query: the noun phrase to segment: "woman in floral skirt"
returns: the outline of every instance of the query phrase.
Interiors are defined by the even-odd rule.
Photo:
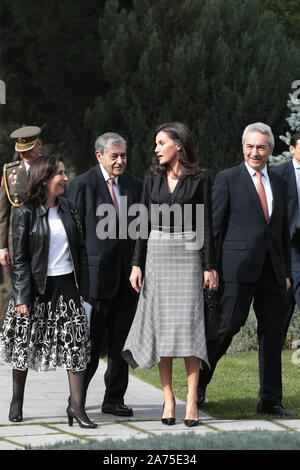
[[[81,225],[75,208],[62,196],[67,178],[64,165],[57,156],[42,155],[32,162],[27,191],[24,196],[24,204],[17,208],[13,220],[13,262],[12,273],[13,297],[10,301],[0,336],[0,359],[11,364],[13,371],[13,395],[9,412],[9,421],[18,422],[23,420],[23,396],[28,369],[47,371],[62,365],[67,371],[70,389],[70,397],[67,413],[70,425],[76,420],[81,427],[92,428],[97,426],[87,416],[84,407],[84,396],[83,387],[85,370],[90,357],[90,346],[88,325],[83,301],[88,297],[88,280],[87,257]]]

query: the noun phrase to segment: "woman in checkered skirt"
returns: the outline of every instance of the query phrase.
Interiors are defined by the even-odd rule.
[[[154,154],[152,166],[144,181],[142,204],[147,208],[149,228],[149,238],[137,238],[132,264],[133,268],[130,279],[132,286],[140,295],[137,311],[123,350],[123,356],[132,367],[139,366],[146,370],[158,364],[164,395],[162,422],[167,425],[175,424],[175,402],[172,386],[172,357],[184,357],[187,372],[188,390],[185,419],[185,424],[190,427],[198,425],[197,396],[197,386],[201,359],[208,364],[205,332],[203,290],[207,286],[215,291],[218,287],[218,277],[215,267],[215,258],[212,229],[211,200],[211,185],[208,173],[199,167],[190,130],[183,123],[175,122],[161,125],[154,133]]]

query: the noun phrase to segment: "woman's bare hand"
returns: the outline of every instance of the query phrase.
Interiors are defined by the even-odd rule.
[[[140,267],[136,266],[133,266],[132,269],[131,274],[129,279],[132,286],[134,290],[138,293],[140,293],[142,284],[142,273]]]
[[[203,288],[204,290],[207,286],[212,290],[217,290],[219,286],[219,279],[217,271],[213,269],[209,270],[204,271],[204,279]]]
[[[15,310],[22,314],[25,314],[23,315],[28,316],[29,312],[29,308],[28,305],[24,304],[16,306],[15,305]]]

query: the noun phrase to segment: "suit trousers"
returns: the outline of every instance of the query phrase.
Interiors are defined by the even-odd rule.
[[[246,322],[252,302],[257,320],[257,329],[259,349],[259,368],[260,386],[259,395],[262,401],[271,405],[281,404],[282,394],[281,364],[282,342],[282,337],[287,318],[288,294],[285,286],[281,286],[275,278],[269,253],[267,252],[261,276],[256,282],[245,284],[230,282],[225,282],[223,295],[220,302],[219,319],[219,339],[207,342],[208,358],[211,367],[210,369],[202,362],[198,386],[204,390],[212,377],[218,361],[226,352],[231,343],[233,337]]]
[[[122,272],[120,280],[119,288],[114,298],[106,300],[90,299],[92,307],[90,333],[92,343],[91,360],[87,367],[85,385],[86,390],[98,367],[100,356],[107,353],[108,359],[107,368],[104,377],[105,386],[106,388],[103,400],[103,404],[123,404],[128,384],[128,363],[120,356],[133,320],[137,303],[137,298],[134,294],[133,290]]]

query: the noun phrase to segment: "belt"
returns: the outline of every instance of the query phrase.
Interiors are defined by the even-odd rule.
[[[152,229],[158,231],[160,231],[168,233],[181,233],[194,231],[192,227],[178,227],[172,226],[174,227],[168,226],[162,226],[152,225]]]

